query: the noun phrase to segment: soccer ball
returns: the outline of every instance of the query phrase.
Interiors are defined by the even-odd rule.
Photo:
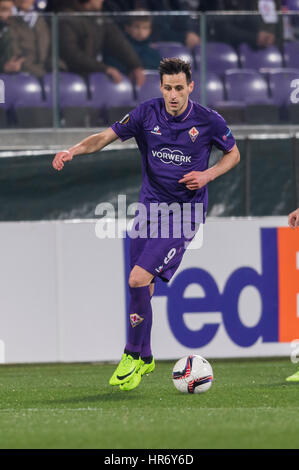
[[[213,371],[209,362],[204,358],[198,355],[189,355],[178,360],[174,366],[172,374],[173,382],[176,389],[183,393],[204,393],[211,387],[213,379]]]

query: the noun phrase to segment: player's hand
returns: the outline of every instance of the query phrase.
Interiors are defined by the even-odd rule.
[[[201,188],[211,181],[206,171],[200,172],[202,171],[193,171],[189,173],[184,175],[184,177],[178,182],[185,184],[188,189],[191,190],[197,190]]]
[[[288,219],[288,223],[289,227],[294,228],[299,226],[299,208],[289,214]]]
[[[73,159],[73,153],[67,150],[63,150],[63,151],[57,153],[54,158],[52,164],[53,168],[59,171],[60,171],[63,169],[64,165],[65,162],[70,161]]]

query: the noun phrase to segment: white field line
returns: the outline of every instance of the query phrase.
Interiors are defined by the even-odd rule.
[[[108,410],[101,408],[96,408],[89,407],[85,408],[24,408],[18,409],[10,408],[0,409],[0,413],[10,413],[39,412],[69,412],[86,411],[109,412],[113,412],[113,409]],[[282,407],[274,406],[272,407],[238,407],[234,408],[222,407],[211,407],[202,409],[205,413],[211,411],[238,411],[259,410],[265,411],[284,410],[282,411],[294,410],[298,411],[298,407],[295,406],[291,407]],[[189,411],[186,408],[185,411]]]

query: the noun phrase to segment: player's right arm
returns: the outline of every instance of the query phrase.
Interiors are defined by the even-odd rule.
[[[299,208],[298,208],[292,212],[288,215],[288,223],[289,227],[294,228],[299,226]]]
[[[53,168],[59,171],[63,169],[65,162],[72,160],[74,156],[84,154],[88,154],[93,153],[100,150],[114,141],[118,139],[118,135],[114,132],[111,127],[97,134],[93,134],[67,150],[59,151],[55,156],[52,163]]]

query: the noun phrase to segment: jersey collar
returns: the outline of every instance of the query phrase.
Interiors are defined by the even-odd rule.
[[[193,103],[189,98],[188,103],[186,110],[181,114],[177,116],[174,116],[168,113],[165,106],[164,99],[163,102],[163,114],[166,120],[170,122],[181,122],[187,119],[189,116],[193,108]]]

